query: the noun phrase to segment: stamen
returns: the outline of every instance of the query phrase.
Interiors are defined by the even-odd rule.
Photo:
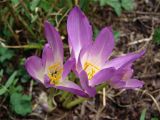
[[[84,70],[85,70],[88,76],[88,79],[91,80],[94,75],[100,70],[99,67],[96,66],[88,62],[85,62],[84,66]]]
[[[63,67],[62,69],[59,63],[55,63],[57,64],[54,64],[48,67],[48,74],[47,74],[50,80],[50,83],[54,84],[58,84],[60,79],[61,79],[63,70]]]

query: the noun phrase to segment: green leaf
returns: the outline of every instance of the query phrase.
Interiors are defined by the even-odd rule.
[[[3,75],[3,69],[1,69],[0,72],[0,82],[1,82]]]
[[[147,109],[145,109],[147,108],[143,109],[142,114],[141,112],[140,120],[145,120],[146,113]]]
[[[14,54],[14,52],[6,48],[0,47],[0,57],[1,55],[0,60],[1,63],[5,61],[6,60],[8,60],[12,58]]]
[[[41,7],[45,12],[49,12],[51,6],[49,2],[44,0],[42,2],[41,0],[39,7]]]
[[[114,37],[116,42],[118,42],[120,36],[120,32],[118,31],[114,31]]]
[[[12,110],[18,114],[23,116],[27,115],[27,114],[32,112],[31,101],[31,96],[23,95],[19,93],[13,93],[10,97],[10,102]]]
[[[79,2],[80,6],[80,7],[82,10],[87,12],[87,8],[89,7],[90,0],[80,0],[80,4]]]
[[[23,89],[24,88],[20,85],[16,86],[11,86],[9,89],[9,93],[10,95],[16,92],[21,92]]]
[[[134,0],[121,0],[121,4],[124,9],[128,11],[132,11],[134,8]]]
[[[100,1],[100,6],[103,6],[107,4],[106,1],[107,0],[100,0],[99,3]],[[93,0],[95,1],[97,0]]]
[[[150,119],[152,120],[160,120],[156,117],[152,118]]]
[[[32,2],[30,2],[30,7],[31,11],[34,11],[36,7],[37,7],[40,2],[40,0],[32,0]]]
[[[0,95],[2,95],[7,92],[8,88],[12,85],[13,81],[14,81],[17,74],[17,71],[15,71],[10,77],[7,81],[4,86],[1,86],[0,93]]]
[[[112,7],[118,16],[122,15],[121,14],[121,4],[119,0],[100,0],[100,6],[108,5]]]
[[[13,82],[14,81],[17,74],[17,71],[15,71],[9,78],[6,83],[5,86],[6,88],[10,87],[10,86]]]
[[[18,4],[19,2],[19,0],[11,0],[12,4]]]
[[[106,3],[112,7],[118,16],[122,15],[121,14],[122,9],[121,11],[121,5],[119,1],[120,0],[106,0]]]
[[[31,17],[31,23],[33,23],[38,19],[38,15],[37,14],[32,16]]]
[[[156,28],[154,32],[153,39],[156,44],[160,44],[160,27],[159,27],[157,28]]]
[[[4,86],[2,86],[0,90],[0,95],[2,95],[7,92],[8,89]]]
[[[8,40],[12,35],[11,31],[9,30],[7,25],[6,24],[3,28],[2,35],[3,33],[4,37],[5,35]],[[2,13],[5,14],[7,13]]]
[[[93,34],[94,32],[93,37],[96,38],[100,31],[99,30],[95,25],[94,27],[94,31]]]

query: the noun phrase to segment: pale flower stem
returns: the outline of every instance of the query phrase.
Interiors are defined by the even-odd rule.
[[[65,107],[68,109],[72,109],[71,108],[82,103],[86,100],[88,99],[85,98],[77,98],[79,99],[75,99],[75,100],[68,103],[68,105],[67,103]]]
[[[60,101],[63,102],[67,97],[70,93],[66,92],[64,92],[60,98]]]
[[[66,98],[62,105],[63,107],[68,108],[66,107],[69,102],[70,102],[73,95],[74,94],[68,94],[66,97]]]
[[[106,88],[103,88],[103,106],[106,106]]]
[[[108,88],[107,84],[102,84],[98,86],[97,85],[96,90],[97,92],[103,90],[103,88]]]
[[[75,0],[75,5],[79,6],[78,5],[78,0]]]
[[[48,101],[51,106],[53,103],[54,102],[52,102],[54,98],[54,88],[50,88],[49,90],[49,94]]]

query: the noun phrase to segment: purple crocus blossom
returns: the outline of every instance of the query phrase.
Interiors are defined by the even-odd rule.
[[[116,71],[113,76],[108,83],[112,85],[115,88],[119,88],[132,89],[139,88],[143,87],[144,82],[142,81],[136,80],[138,79],[131,78],[133,74],[132,63],[137,59],[142,56],[145,52],[143,49],[142,51],[141,51],[137,53],[131,53],[121,56],[118,57],[106,62],[104,66],[104,68],[110,67],[114,67],[116,70]]]
[[[56,30],[50,23],[46,21],[44,25],[45,25],[45,35],[48,42],[44,47],[42,55],[42,59],[36,56],[32,56],[27,59],[25,65],[26,68],[29,74],[35,79],[39,81],[43,84],[48,88],[51,87],[55,87],[55,88],[71,92],[72,93],[83,97],[87,97],[88,95],[76,84],[66,79],[67,76],[74,64],[74,60],[72,59],[67,60],[63,66],[63,55],[64,57],[63,46],[62,41],[59,34]]]
[[[134,53],[126,54],[125,56],[121,56],[112,60],[108,60],[111,54],[114,47],[114,36],[112,31],[110,27],[106,27],[102,29],[97,37],[94,42],[92,38],[92,28],[87,18],[84,14],[78,7],[74,7],[72,11],[69,14],[67,22],[67,29],[69,38],[69,44],[72,57],[76,59],[75,66],[75,73],[80,77],[80,81],[83,88],[84,89],[89,93],[89,92],[93,91],[94,87],[104,82],[107,82],[116,88],[134,88],[141,87],[143,86],[143,82],[139,81],[140,80],[131,79],[131,74],[133,71],[131,68],[131,64],[138,58],[144,54],[144,50],[138,53]]]

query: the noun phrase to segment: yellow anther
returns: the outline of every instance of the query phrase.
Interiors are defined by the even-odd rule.
[[[84,66],[84,70],[85,70],[88,76],[88,79],[91,80],[94,75],[100,70],[99,67],[96,66],[88,62],[85,62]]]
[[[50,83],[54,84],[58,84],[60,79],[61,79],[63,70],[63,67],[62,69],[59,63],[55,63],[57,64],[54,64],[48,67],[48,74],[47,74],[50,80]]]

